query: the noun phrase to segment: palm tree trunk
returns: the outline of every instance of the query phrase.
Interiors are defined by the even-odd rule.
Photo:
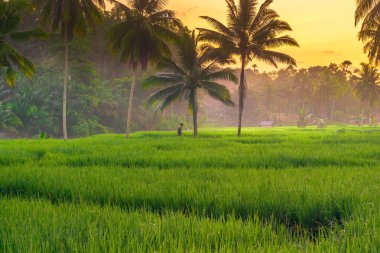
[[[246,91],[245,82],[245,56],[242,56],[242,62],[240,79],[239,90],[239,110],[238,129],[238,137],[240,137],[241,136],[242,122],[244,106],[245,95]]]
[[[332,122],[334,118],[334,114],[336,101],[336,97],[334,96],[332,107],[331,114],[331,122]]]
[[[305,107],[305,96],[303,93],[302,98],[302,108],[304,111]]]
[[[66,31],[65,44],[65,55],[64,74],[64,78],[63,97],[63,112],[62,116],[63,132],[63,137],[66,141],[68,139],[67,126],[67,93],[69,78],[69,60],[70,46],[70,42],[68,36],[68,31]]]
[[[320,96],[320,117],[323,118],[324,118],[324,111],[323,104],[323,100]]]
[[[372,104],[370,101],[369,105],[368,120],[368,125],[371,126],[371,122],[372,112]]]
[[[128,110],[127,121],[126,134],[126,138],[128,139],[131,132],[131,123],[133,107],[133,102],[135,90],[136,85],[137,81],[137,70],[134,70],[132,83],[131,86],[129,101]]]
[[[198,128],[197,115],[198,111],[196,95],[196,91],[194,91],[193,94],[192,98],[193,98],[192,104],[193,110],[193,123],[194,133],[194,137],[195,139],[198,135]]]

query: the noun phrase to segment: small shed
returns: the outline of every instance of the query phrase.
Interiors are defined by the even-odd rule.
[[[263,121],[260,123],[260,127],[262,127],[265,128],[263,127],[270,128],[275,127],[275,121]]]

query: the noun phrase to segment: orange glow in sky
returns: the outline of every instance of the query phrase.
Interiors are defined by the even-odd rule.
[[[282,19],[290,23],[294,31],[290,33],[300,44],[302,48],[281,48],[280,51],[291,54],[297,61],[299,67],[307,67],[313,65],[327,65],[332,62],[336,63],[340,63],[346,60],[351,60],[356,66],[367,60],[363,50],[363,44],[357,40],[358,29],[354,25],[355,0],[274,0],[272,7],[279,13]],[[185,25],[191,28],[202,27],[207,27],[205,23],[197,17],[204,15],[210,16],[225,22],[226,6],[224,0],[170,0],[168,4],[168,8],[175,10],[179,18],[181,18]],[[257,64],[268,71],[269,69],[258,62]]]

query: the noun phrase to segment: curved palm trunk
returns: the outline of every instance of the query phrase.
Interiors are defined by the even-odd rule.
[[[198,110],[196,98],[196,91],[194,91],[193,94],[192,98],[193,98],[192,102],[193,112],[193,126],[194,130],[193,130],[194,132],[193,134],[195,139],[196,138],[198,137],[198,125],[197,116]]]
[[[63,132],[63,137],[66,141],[68,139],[67,126],[67,93],[69,78],[69,59],[70,47],[70,43],[68,37],[68,32],[66,32],[65,45],[65,55],[64,74],[64,78],[63,97],[63,112],[62,116]]]
[[[241,136],[242,122],[244,106],[245,94],[246,94],[245,79],[245,58],[246,57],[242,56],[242,63],[240,79],[239,90],[239,110],[238,129],[238,137],[240,137]]]

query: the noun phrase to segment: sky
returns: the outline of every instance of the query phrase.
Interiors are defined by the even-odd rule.
[[[279,51],[287,53],[294,57],[297,61],[298,67],[305,67],[317,65],[328,65],[331,63],[340,63],[346,60],[351,60],[356,67],[367,59],[363,51],[363,45],[357,38],[358,29],[354,24],[355,0],[274,0],[272,7],[278,12],[283,20],[289,22],[293,29],[289,34],[299,42],[301,48],[281,48]],[[178,17],[181,18],[185,25],[191,28],[202,27],[208,26],[198,17],[204,15],[213,17],[224,22],[226,13],[226,6],[224,0],[169,0],[168,8],[176,11]],[[258,61],[258,66],[265,70],[271,69]]]

